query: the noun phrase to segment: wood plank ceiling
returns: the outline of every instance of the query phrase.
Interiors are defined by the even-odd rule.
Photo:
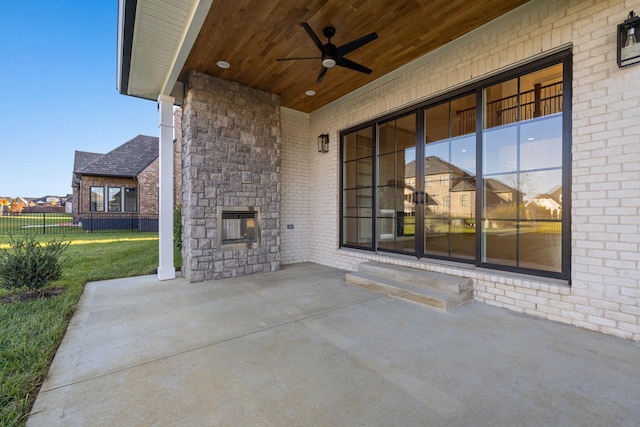
[[[188,70],[194,70],[280,95],[283,106],[305,112],[311,112],[490,21],[529,1],[527,0],[487,0],[479,1],[457,0],[286,0],[215,0],[179,77],[181,82]],[[329,69],[322,83],[317,84],[316,79],[321,68],[321,59],[278,62],[275,58],[319,56],[319,50],[301,26],[300,22],[308,22],[323,44],[327,40],[322,34],[322,27],[333,25],[337,31],[331,42],[338,46],[375,31],[379,38],[345,56],[373,70],[369,75],[341,67]],[[215,63],[223,59],[231,65],[228,69],[219,68]],[[307,90],[315,90],[316,96],[304,95]]]

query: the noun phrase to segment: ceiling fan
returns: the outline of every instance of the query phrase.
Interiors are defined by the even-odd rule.
[[[323,27],[322,33],[329,41],[324,45],[306,22],[302,22],[301,25],[321,52],[321,56],[313,57],[303,57],[281,58],[275,60],[280,61],[318,59],[322,59],[322,68],[315,83],[321,83],[328,69],[332,68],[336,65],[364,73],[371,74],[372,70],[348,59],[343,56],[378,38],[378,34],[374,32],[337,47],[331,42],[331,38],[335,35],[336,29],[332,26]]]

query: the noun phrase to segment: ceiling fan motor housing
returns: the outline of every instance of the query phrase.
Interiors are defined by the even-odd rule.
[[[329,42],[324,45],[324,50],[322,54],[322,65],[326,68],[332,68],[336,65],[337,55],[336,46]]]

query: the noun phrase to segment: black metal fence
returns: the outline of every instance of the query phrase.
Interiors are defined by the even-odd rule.
[[[147,232],[158,232],[158,215],[145,215],[126,213],[119,214],[103,213],[90,213],[80,214],[78,220],[74,222],[73,215],[65,213],[37,213],[9,214],[5,213],[0,218],[0,235],[33,233],[48,234],[98,233]]]

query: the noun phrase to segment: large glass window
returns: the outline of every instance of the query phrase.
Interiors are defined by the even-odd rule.
[[[341,245],[378,251],[408,253],[420,258],[427,257],[472,263],[478,266],[568,279],[570,275],[570,231],[568,209],[570,177],[570,53],[565,52],[544,60],[478,83],[423,104],[342,134],[342,204]]]
[[[485,263],[560,272],[562,267],[562,187],[563,154],[562,63],[554,66],[491,86],[483,90],[484,126],[482,133],[483,192],[481,261]]]
[[[342,181],[342,245],[373,249],[373,130],[372,126],[346,135],[342,141],[342,158],[343,162]]]
[[[102,212],[105,210],[104,195],[104,187],[95,187],[91,186],[90,189],[90,211],[95,212]]]
[[[124,212],[137,212],[137,188],[124,188]]]
[[[122,189],[119,187],[108,187],[108,210],[111,212],[120,212],[122,209]]]

